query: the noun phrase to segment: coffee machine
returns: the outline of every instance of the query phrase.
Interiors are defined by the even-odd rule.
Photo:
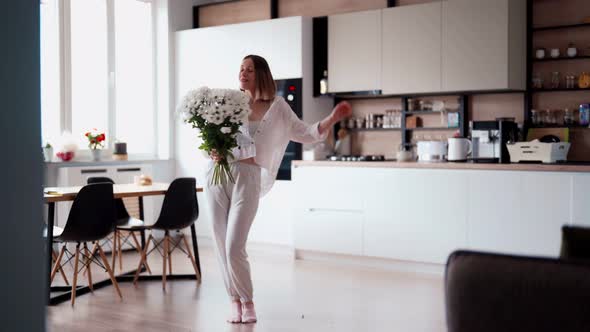
[[[472,157],[473,162],[486,163],[510,163],[510,156],[506,144],[518,141],[518,128],[517,123],[512,120],[499,119],[495,121],[474,121],[470,123],[472,141],[475,146],[472,149],[478,153]]]

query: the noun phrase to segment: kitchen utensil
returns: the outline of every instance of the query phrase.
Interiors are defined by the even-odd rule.
[[[412,149],[406,150],[402,147],[400,147],[400,149],[396,154],[396,160],[399,162],[403,162],[414,161],[415,159],[414,154]]]
[[[441,162],[445,161],[447,153],[447,149],[446,142],[440,141],[420,141],[417,143],[418,159],[419,161],[436,162]]]
[[[464,161],[467,159],[467,155],[471,153],[472,149],[472,144],[468,139],[464,138],[448,138],[448,154],[447,161]]]

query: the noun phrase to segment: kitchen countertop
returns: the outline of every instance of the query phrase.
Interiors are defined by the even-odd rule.
[[[350,161],[335,161],[323,160],[309,161],[297,160],[292,163],[293,167],[312,166],[341,167],[389,168],[424,169],[456,169],[479,170],[527,171],[565,172],[590,172],[590,163],[580,163],[576,162],[552,164],[526,163],[500,164],[486,163],[454,162],[407,162],[385,161],[358,162]]]

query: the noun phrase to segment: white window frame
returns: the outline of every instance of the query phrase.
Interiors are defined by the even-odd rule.
[[[60,107],[60,132],[72,132],[72,85],[71,52],[71,0],[59,0],[58,4],[59,44],[59,57],[60,95],[59,99]],[[108,102],[107,119],[109,138],[109,145],[104,149],[108,155],[112,152],[116,135],[116,80],[115,41],[115,23],[114,0],[105,0],[107,9],[107,67],[108,83],[107,96]],[[155,0],[138,0],[152,5],[151,17],[152,27],[152,70],[153,84],[152,88],[153,124],[154,143],[150,152],[141,154],[130,154],[129,157],[133,159],[155,159],[158,155],[158,126],[157,118],[158,108],[157,57],[157,9]],[[79,148],[78,155],[85,159],[90,158],[90,150],[85,146]]]

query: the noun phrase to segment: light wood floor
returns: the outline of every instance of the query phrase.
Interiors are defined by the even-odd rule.
[[[229,306],[222,280],[212,249],[204,246],[200,251],[203,274],[203,281],[198,287],[195,281],[168,281],[167,292],[162,291],[161,282],[142,282],[135,288],[132,283],[120,283],[124,299],[120,302],[112,286],[106,287],[89,294],[79,296],[73,308],[69,302],[49,307],[47,315],[49,331],[57,332],[68,331],[98,332],[111,331],[213,331],[282,331],[286,332],[297,331],[404,331],[446,331],[444,313],[443,280],[440,276],[407,273],[340,265],[333,263],[293,260],[288,255],[251,252],[250,257],[259,322],[255,324],[230,324],[225,322]],[[173,258],[173,273],[189,273],[193,270],[187,257],[178,252]],[[123,258],[127,269],[134,268],[138,261],[138,255],[127,252]],[[162,270],[162,260],[150,255],[150,265],[155,274]],[[106,279],[106,273],[94,268],[93,280]],[[54,284],[62,284],[59,273]]]

